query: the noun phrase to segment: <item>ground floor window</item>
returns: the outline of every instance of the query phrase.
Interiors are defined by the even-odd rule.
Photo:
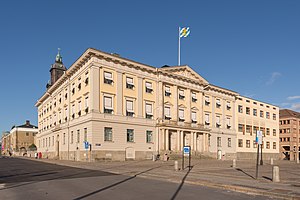
[[[105,127],[104,130],[104,141],[112,141],[112,128],[108,127]]]
[[[132,129],[127,129],[127,142],[134,142],[134,130]]]
[[[238,141],[238,147],[243,147],[243,141],[244,140],[240,139]]]
[[[147,129],[146,134],[146,142],[148,143],[152,143],[153,141],[153,132],[152,131],[148,131]]]

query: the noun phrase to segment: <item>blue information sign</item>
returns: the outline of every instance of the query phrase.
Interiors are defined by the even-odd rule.
[[[89,142],[87,141],[85,141],[84,144],[85,149],[88,149],[89,147]]]
[[[189,156],[190,152],[190,146],[184,146],[183,148],[183,152],[185,156]]]

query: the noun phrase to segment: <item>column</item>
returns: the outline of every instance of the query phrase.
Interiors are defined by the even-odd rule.
[[[174,111],[170,114],[172,114],[172,119],[176,121],[178,121],[178,88],[176,84],[174,87],[173,85],[174,93],[173,97],[174,101],[174,108],[172,110]]]
[[[143,90],[144,88],[143,83],[143,79],[140,77],[138,77],[138,82],[137,86],[138,90],[138,98],[137,102],[138,104],[138,108],[137,117],[143,118]]]
[[[186,115],[185,113],[186,121],[186,122],[190,123],[191,121],[191,89],[187,89],[186,92],[187,90],[186,94],[187,92],[186,96],[187,106]]]
[[[169,138],[170,140],[169,135],[169,129],[165,129],[165,136],[166,138],[165,142],[166,150],[167,150],[171,149],[169,147]]]
[[[181,136],[180,138],[181,132],[182,131],[177,130],[177,150],[180,152],[181,151],[180,146],[180,140]]]
[[[90,98],[90,104],[91,108],[90,109],[94,111],[99,112],[100,110],[100,68],[96,66],[92,66],[90,70],[90,75],[91,83],[90,87],[91,90],[89,100]]]
[[[180,135],[180,150],[182,150],[184,145],[185,145],[184,142],[184,132],[183,131],[179,131],[181,132]]]
[[[190,142],[191,150],[194,151],[194,132],[190,132]]]
[[[123,94],[123,73],[119,71],[117,71],[117,75],[116,88],[116,114],[118,115],[122,115],[123,113],[123,97],[124,99]]]

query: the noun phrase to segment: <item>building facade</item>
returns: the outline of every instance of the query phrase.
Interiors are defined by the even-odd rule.
[[[279,127],[280,131],[279,135],[280,137],[280,155],[281,159],[292,160],[299,160],[300,155],[300,113],[287,109],[284,109],[280,110],[280,123]]]
[[[46,93],[35,103],[38,110],[38,122],[39,132],[36,139],[38,149],[45,157],[75,160],[99,160],[110,159],[114,160],[137,159],[150,159],[154,155],[165,153],[176,155],[180,154],[183,147],[187,145],[191,146],[192,154],[196,156],[205,155],[220,159],[222,158],[231,159],[235,158],[237,154],[237,136],[238,119],[237,105],[239,94],[233,91],[212,85],[188,66],[165,66],[157,68],[123,58],[118,55],[105,53],[91,48],[86,50],[80,58],[54,82],[48,87]],[[270,130],[278,128],[275,124],[278,118],[270,123]],[[270,106],[276,108],[271,114],[275,113],[278,117],[278,107]],[[55,62],[62,61],[59,54]],[[278,152],[279,148],[277,144],[276,148]]]
[[[22,155],[26,153],[29,149],[30,145],[35,144],[34,138],[35,140],[35,136],[38,132],[38,127],[34,125],[30,124],[30,120],[26,120],[25,124],[18,126],[13,126],[9,133],[8,132],[2,135],[2,151],[4,155]]]

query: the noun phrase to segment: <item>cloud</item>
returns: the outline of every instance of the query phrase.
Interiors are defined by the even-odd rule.
[[[271,75],[271,76],[267,82],[266,81],[266,85],[272,85],[282,74],[278,72],[273,72]]]
[[[294,103],[293,105],[292,103],[291,109],[295,111],[298,111],[299,113],[300,109],[300,103]]]
[[[293,100],[300,99],[300,96],[290,96],[286,98],[288,99],[286,100],[292,101]]]

